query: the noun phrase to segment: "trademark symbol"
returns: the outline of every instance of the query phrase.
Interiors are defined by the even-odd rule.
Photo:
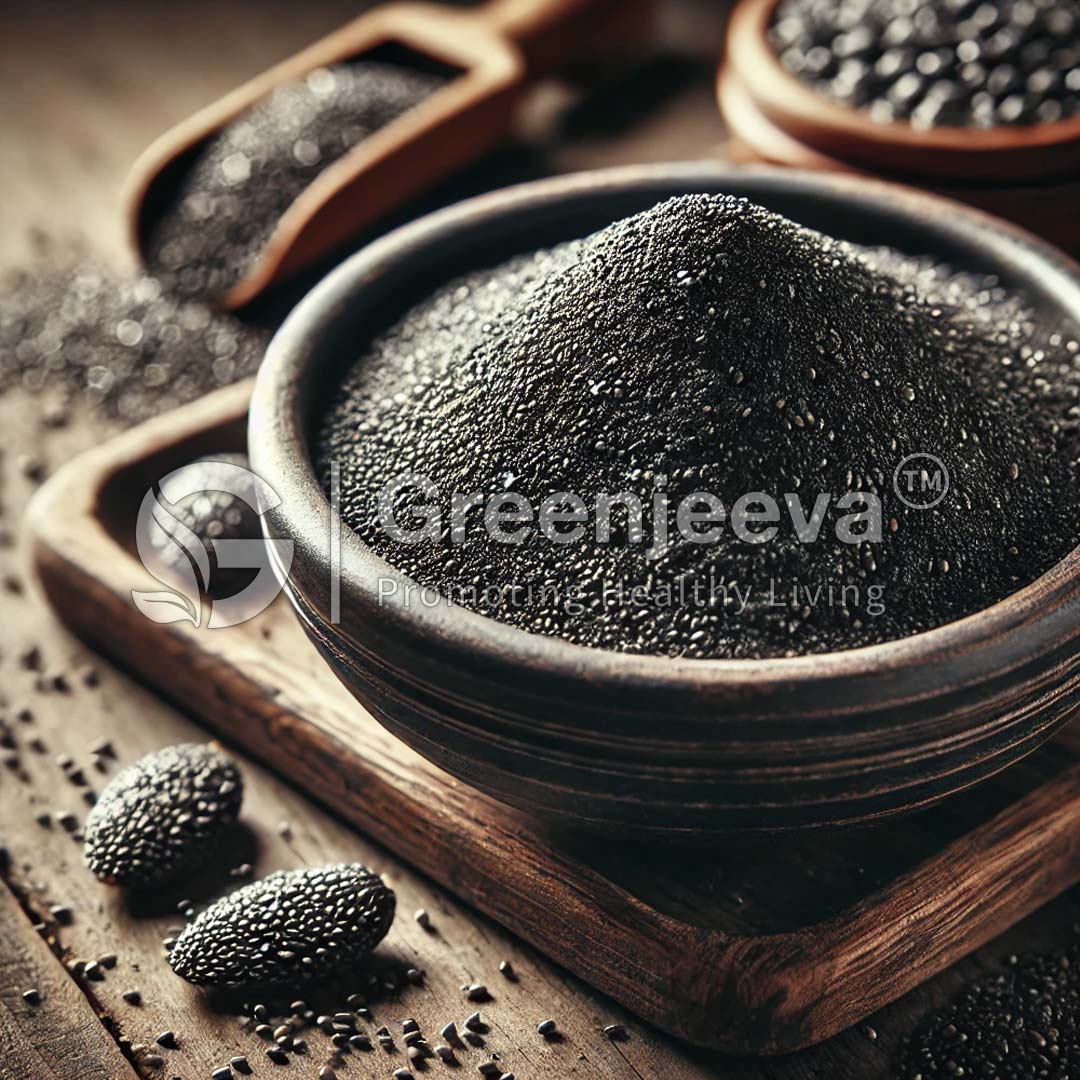
[[[893,485],[898,498],[908,507],[918,510],[928,510],[939,504],[948,492],[950,484],[949,473],[944,464],[932,454],[916,453],[907,456],[899,464],[894,472]]]

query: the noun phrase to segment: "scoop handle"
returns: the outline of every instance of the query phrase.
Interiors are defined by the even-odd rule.
[[[612,36],[624,42],[630,30],[640,30],[641,10],[651,5],[651,0],[490,0],[480,12],[481,17],[496,33],[515,44],[523,52],[529,75],[544,74],[568,65],[583,55],[607,52]]]

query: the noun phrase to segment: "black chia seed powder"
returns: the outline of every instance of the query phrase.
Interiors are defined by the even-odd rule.
[[[206,143],[184,179],[173,205],[154,226],[148,247],[148,263],[155,274],[169,280],[181,296],[219,297],[242,278],[262,250],[284,212],[321,172],[368,137],[419,104],[447,81],[441,76],[412,70],[399,65],[369,60],[314,70],[304,79],[283,85]]]
[[[1011,959],[1003,971],[970,984],[949,1007],[932,1017],[901,1052],[895,1071],[898,1080],[954,1080],[959,1077],[977,1080],[1063,1080],[1080,1075],[1080,953],[1074,948],[1067,952]]]
[[[1080,520],[1073,466],[1079,455],[1080,345],[1046,329],[994,279],[975,278],[891,251],[869,251],[816,233],[741,199],[700,195],[671,200],[589,237],[451,282],[379,336],[347,373],[326,410],[317,451],[319,473],[328,485],[331,461],[340,464],[343,521],[380,555],[418,583],[519,628],[613,651],[689,657],[762,657],[831,651],[903,637],[975,612],[1030,582],[1075,547]],[[523,544],[496,543],[485,531],[481,511],[468,518],[463,543],[449,543],[451,493],[523,494],[536,509],[550,493],[575,492],[592,508],[598,493],[635,493],[646,508],[665,491],[670,536],[677,539],[675,508],[690,493],[709,491],[730,511],[739,495],[764,491],[784,509],[785,493],[798,493],[809,516],[820,493],[871,492],[882,501],[881,542],[841,542],[829,516],[816,542],[802,543],[789,523],[767,544],[746,543],[725,526],[710,544],[631,542],[626,518],[613,513],[611,542],[596,544],[592,521],[577,544],[556,545],[534,528]],[[390,538],[378,521],[378,494],[385,484],[408,471],[431,479],[437,499],[410,487],[396,506],[397,520],[411,528],[433,503],[442,511],[440,542],[402,543]],[[892,485],[897,465],[912,453],[933,453],[951,473],[948,494],[930,511],[901,504]],[[883,611],[869,609],[872,586],[879,586]]]
[[[45,391],[60,393],[70,406],[85,402],[129,424],[149,418],[253,373],[262,357],[269,332],[197,302],[171,296],[156,278],[122,279],[100,266],[86,263],[70,268],[53,267],[6,276],[0,311],[0,394],[17,386],[34,393]]]
[[[917,127],[1022,125],[1057,121],[1080,115],[1080,11],[1072,0],[839,0],[781,0],[769,36],[784,66],[816,89],[883,122],[906,121]]]

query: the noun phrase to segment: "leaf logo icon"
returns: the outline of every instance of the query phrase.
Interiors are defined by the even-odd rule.
[[[132,599],[138,609],[155,623],[169,623],[186,620],[198,629],[201,621],[202,597],[209,584],[211,569],[208,554],[200,538],[160,501],[152,488],[144,495],[136,525],[136,543],[140,558],[147,570],[159,581],[175,588],[175,592],[132,590]]]
[[[136,548],[144,567],[165,588],[130,592],[136,608],[151,621],[161,624],[188,621],[197,629],[221,629],[244,622],[266,609],[279,593],[290,571],[293,553],[291,539],[262,537],[258,518],[281,501],[271,487],[247,467],[244,455],[223,454],[221,458],[200,458],[170,472],[144,494],[136,520]]]
[[[197,629],[199,625],[199,613],[190,609],[190,601],[177,593],[165,591],[157,592],[132,590],[132,599],[140,613],[156,623],[165,624],[185,620],[190,621]]]

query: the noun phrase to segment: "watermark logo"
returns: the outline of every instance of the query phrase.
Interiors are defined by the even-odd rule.
[[[294,547],[290,539],[266,539],[257,535],[228,536],[225,528],[203,530],[204,535],[192,528],[192,516],[183,509],[192,501],[215,493],[230,500],[232,517],[260,517],[281,502],[273,489],[254,473],[233,461],[198,461],[172,471],[144,494],[136,522],[136,548],[145,569],[167,588],[154,591],[132,590],[132,600],[141,613],[156,623],[190,622],[195,628],[218,629],[237,625],[264,611],[277,596],[291,568]],[[219,579],[242,582],[240,588],[223,593],[217,586]]]
[[[944,463],[932,454],[916,453],[907,456],[897,465],[893,478],[894,491],[899,499],[910,508],[922,511],[934,508],[945,498],[950,486],[950,476]]]

